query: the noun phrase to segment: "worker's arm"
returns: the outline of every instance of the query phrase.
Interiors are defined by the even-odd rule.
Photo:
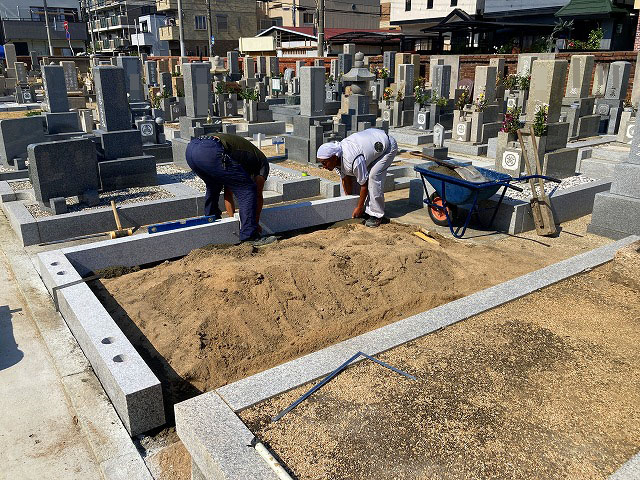
[[[352,191],[353,185],[353,179],[354,177],[346,175],[342,177],[342,184],[343,190],[345,195],[351,195],[353,190]]]
[[[235,205],[232,191],[229,187],[225,185],[224,188],[224,197],[225,209],[229,217],[232,218],[234,217],[235,209]]]
[[[255,177],[255,181],[257,188],[257,199],[256,218],[256,222],[259,224],[261,213],[264,203],[263,193],[265,181],[266,181],[265,177],[259,175]]]
[[[359,193],[359,199],[357,207],[354,210],[352,214],[352,218],[358,218],[362,216],[365,210],[365,204],[368,194],[368,170],[364,156],[365,155],[361,155],[355,159],[353,163],[353,171],[357,181],[360,186]]]
[[[352,214],[352,218],[358,218],[362,216],[365,210],[365,204],[368,194],[368,187],[366,183],[364,185],[360,185],[359,198],[358,205],[354,210]]]

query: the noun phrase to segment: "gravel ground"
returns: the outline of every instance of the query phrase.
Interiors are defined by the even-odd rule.
[[[273,449],[300,480],[419,479],[567,479],[578,480],[606,478],[640,449],[639,387],[638,320],[640,314],[639,291],[618,282],[610,263],[381,354],[379,358],[418,377],[414,382],[367,361],[348,369],[279,421],[273,424],[270,418],[309,388],[309,384],[239,413],[250,429]]]
[[[73,197],[67,198],[68,213],[83,211],[94,210],[101,208],[110,206],[111,200],[114,200],[118,206],[156,200],[173,198],[175,196],[161,187],[157,186],[151,186],[149,187],[136,187],[104,193],[100,194],[100,201],[97,206],[91,207],[79,203],[77,198]],[[25,206],[34,218],[40,218],[53,216],[53,214],[43,209],[37,204],[29,204]]]
[[[272,165],[270,169],[270,173],[269,174],[270,176],[274,176],[285,179],[286,180],[293,180],[302,178],[301,175],[287,172],[278,169]]]
[[[169,183],[182,183],[198,191],[203,193],[206,191],[206,187],[203,181],[192,171],[171,165],[157,166],[157,172],[160,180],[164,182],[165,180]]]
[[[545,191],[547,195],[552,195],[554,192],[564,190],[581,185],[587,184],[595,181],[595,179],[582,175],[565,178],[560,184],[545,182]],[[513,184],[524,189],[523,193],[510,189],[509,188],[504,196],[514,199],[527,201],[532,198],[532,193],[528,182],[519,182]]]
[[[14,192],[29,190],[33,188],[32,184],[30,180],[24,180],[22,181],[17,181],[9,182],[9,184]]]

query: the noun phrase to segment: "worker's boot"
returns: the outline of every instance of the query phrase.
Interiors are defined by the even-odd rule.
[[[382,218],[375,217],[373,216],[368,216],[370,217],[366,220],[365,225],[367,227],[374,228],[379,227],[382,221]]]

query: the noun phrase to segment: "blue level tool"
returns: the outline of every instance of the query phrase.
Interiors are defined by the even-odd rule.
[[[169,231],[195,226],[202,225],[215,222],[216,218],[215,216],[204,216],[200,217],[197,217],[184,220],[169,222],[153,225],[148,225],[148,233],[151,234]]]
[[[361,356],[412,380],[416,380],[416,377],[398,369],[384,362],[362,352],[358,352],[328,375],[321,381],[282,411],[272,418],[273,423],[277,421],[304,401],[335,377]]]

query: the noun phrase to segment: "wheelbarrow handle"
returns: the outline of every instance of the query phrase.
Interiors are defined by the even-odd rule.
[[[508,188],[515,190],[519,192],[523,192],[525,190],[522,188],[514,185],[508,184],[510,183],[506,183],[502,185],[504,185]]]

